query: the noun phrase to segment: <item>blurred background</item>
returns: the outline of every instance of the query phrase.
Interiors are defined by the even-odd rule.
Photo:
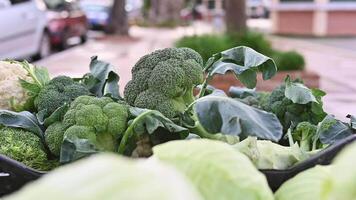
[[[0,59],[27,59],[40,66],[47,67],[51,75],[66,74],[74,77],[81,76],[87,72],[91,56],[98,55],[100,59],[110,62],[115,66],[121,77],[120,84],[122,89],[131,77],[130,69],[140,57],[154,50],[167,47],[184,46],[192,48],[199,52],[205,60],[214,53],[239,45],[245,45],[273,58],[279,68],[279,73],[273,80],[259,83],[257,90],[271,90],[289,74],[295,78],[302,78],[308,87],[319,87],[328,93],[324,99],[326,112],[330,112],[343,119],[348,114],[356,114],[356,0],[159,0],[0,0]],[[215,86],[225,90],[232,84],[240,84],[228,75],[216,81]]]

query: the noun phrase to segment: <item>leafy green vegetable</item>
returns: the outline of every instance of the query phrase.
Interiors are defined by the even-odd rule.
[[[330,177],[334,171],[332,167],[328,166],[317,166],[300,173],[291,179],[286,182],[279,188],[275,194],[275,199],[278,200],[327,200],[330,192],[330,184],[331,186]],[[342,200],[337,198],[335,199]]]
[[[271,191],[268,186],[266,179],[253,165],[246,156],[236,150],[229,145],[222,142],[204,139],[192,139],[194,140],[174,141],[155,146],[153,150],[154,152],[153,159],[157,158],[162,161],[170,164],[188,177],[206,200],[227,199],[271,200],[274,199]]]
[[[192,130],[192,132],[204,138],[204,137],[209,138],[206,134],[212,134],[221,133],[225,135],[240,136],[238,137],[244,138],[248,136],[256,136],[263,139],[269,139],[277,142],[281,137],[283,133],[282,131],[282,127],[278,119],[274,114],[266,112],[244,104],[227,97],[207,96],[196,101],[194,111],[197,117],[196,126],[202,125],[207,133],[201,133],[201,132]]]
[[[324,118],[324,120],[319,124],[318,129],[318,135],[320,139],[320,141],[324,144],[332,144],[351,135],[352,135],[352,131],[348,125],[336,119],[333,116],[329,115]]]
[[[156,134],[158,129],[163,129],[167,130],[169,135],[173,135],[171,137],[165,136],[168,138],[183,139],[187,137],[189,133],[188,129],[182,127],[177,125],[158,111],[152,110],[143,109],[132,107],[130,109],[131,116],[135,117],[129,124],[129,126],[123,135],[119,148],[119,153],[123,153],[129,149],[126,145],[130,139],[135,141],[134,144],[140,144],[141,139],[145,140],[145,137],[142,138],[143,135],[147,134],[152,137]],[[136,150],[139,149],[139,151],[135,153],[140,157],[144,156],[145,157],[152,155],[152,142],[154,138],[149,139],[150,145],[140,150],[140,145],[137,145]],[[155,141],[160,143],[164,141],[162,141]],[[162,138],[165,138],[163,136],[159,136]]]
[[[99,98],[90,96],[80,96],[73,101],[70,108],[64,116],[62,123],[63,128],[56,128],[57,131],[49,132],[48,130],[51,126],[46,130],[46,135],[53,134],[53,137],[63,138],[63,142],[62,146],[57,145],[54,152],[58,152],[61,148],[60,161],[64,163],[72,161],[80,158],[87,154],[100,151],[108,151],[112,152],[116,151],[118,144],[118,140],[123,134],[127,128],[128,114],[128,110],[127,105],[114,102],[110,97],[103,97]]]
[[[300,162],[308,158],[309,156],[299,148],[298,144],[294,144],[293,146],[289,147],[280,145],[267,140],[259,140],[255,137],[249,137],[237,144],[233,145],[234,148],[249,157],[250,159],[258,169],[270,169],[283,170],[287,169]]]
[[[41,140],[38,136],[31,132],[23,130],[19,128],[1,127],[0,130],[0,154],[4,155],[10,158],[22,163],[27,166],[37,170],[46,171],[50,170],[57,166],[58,162],[55,160],[49,160],[45,149]]]
[[[333,199],[342,200],[352,200],[356,199],[356,190],[355,192],[356,184],[356,169],[355,171],[356,162],[355,158],[356,152],[356,144],[354,141],[353,143],[345,147],[336,157],[333,162],[334,167],[333,168],[333,172],[331,175],[332,182],[331,189],[330,199],[335,200]]]
[[[37,120],[36,116],[31,113],[27,111],[19,112],[19,113],[11,111],[5,110],[0,110],[0,124],[4,126],[9,127],[20,128],[28,131],[31,132],[39,137],[39,138],[44,139],[44,127],[40,125],[38,121]]]
[[[313,144],[319,139],[317,135],[318,130],[317,126],[312,124],[309,122],[300,122],[292,133],[292,138],[293,136],[294,141],[298,141],[301,149],[307,152],[307,151],[316,150],[314,149],[313,148]]]
[[[98,97],[109,96],[116,99],[122,99],[119,92],[119,87],[118,83],[120,79],[120,77],[116,74],[114,70],[114,66],[106,62],[100,60],[99,61],[97,56],[93,56],[91,59],[90,68],[90,73],[85,75],[81,81],[88,87],[90,92],[94,94]]]
[[[206,86],[212,77],[216,74],[224,74],[229,71],[233,72],[240,81],[248,88],[255,88],[257,81],[257,71],[261,71],[263,79],[267,80],[274,76],[277,71],[277,67],[272,59],[259,53],[248,47],[244,46],[240,46],[223,51],[212,56],[207,62],[204,71],[208,74],[203,84],[199,97],[204,96]]]
[[[285,133],[291,126],[295,126],[299,123],[305,121],[310,123],[316,125],[323,120],[326,114],[323,110],[322,106],[323,106],[321,99],[325,94],[323,91],[315,89],[311,90],[307,88],[298,80],[291,81],[289,77],[287,77],[284,83],[274,89],[267,99],[266,103],[261,104],[263,109],[269,112],[273,112],[278,118],[282,124]]]
[[[18,192],[5,198],[8,200],[36,200],[40,199],[63,200],[76,200],[123,199],[127,199],[138,200],[142,199],[149,200],[202,200],[201,196],[198,192],[186,178],[171,167],[157,161],[131,160],[114,155],[103,154],[94,156],[60,168],[24,188]]]
[[[143,56],[135,65],[132,70],[132,75],[133,79],[126,84],[124,92],[125,101],[132,106],[154,110],[157,110],[170,119],[177,117],[181,113],[183,113],[187,106],[195,100],[193,93],[193,88],[203,82],[203,62],[201,56],[193,50],[186,48],[165,48],[167,49],[157,50],[150,54]]]
[[[291,100],[293,103],[298,104],[306,104],[311,102],[315,102],[318,103],[315,96],[313,94],[312,90],[311,90],[301,83],[291,81],[289,76],[288,75],[285,81],[286,86],[285,89],[285,97]]]
[[[76,82],[69,77],[65,76],[59,76],[54,78],[47,84],[41,89],[34,101],[34,104],[38,112],[40,112],[44,119],[49,116],[60,107],[65,104],[73,101],[76,97],[84,95],[89,95],[90,93],[86,87],[82,84]]]

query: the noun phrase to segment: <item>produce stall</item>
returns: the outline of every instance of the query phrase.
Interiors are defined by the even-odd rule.
[[[166,199],[217,200],[222,199],[281,200],[307,199],[314,200],[348,200],[355,199],[356,162],[353,158],[356,153],[356,118],[348,114],[349,122],[343,122],[323,110],[322,98],[327,94],[318,88],[309,88],[299,79],[294,79],[287,75],[272,92],[256,91],[256,85],[275,76],[279,70],[272,59],[248,47],[239,46],[214,54],[204,63],[202,57],[194,50],[187,48],[168,48],[155,51],[140,58],[132,69],[132,80],[128,82],[123,92],[119,91],[119,76],[112,65],[93,56],[89,65],[90,72],[79,78],[60,76],[50,78],[47,70],[24,61],[0,61],[2,88],[0,118],[0,194],[5,200],[24,199],[86,199]],[[215,76],[222,76],[227,73],[232,74],[244,87],[231,86],[228,93],[210,86]]]

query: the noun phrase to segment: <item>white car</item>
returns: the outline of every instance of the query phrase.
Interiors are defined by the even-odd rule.
[[[46,25],[47,23],[45,13],[41,8],[42,4],[36,0],[0,0],[0,25],[1,29],[0,34],[0,60],[8,58],[11,59],[15,59],[31,57],[35,57],[40,58],[48,56],[50,53],[51,45],[49,36],[46,30]]]

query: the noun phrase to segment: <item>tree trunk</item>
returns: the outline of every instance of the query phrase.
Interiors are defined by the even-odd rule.
[[[227,32],[241,32],[246,30],[246,9],[245,0],[226,0],[225,8],[226,14],[225,18],[226,24]]]
[[[171,23],[178,23],[180,20],[180,12],[181,10],[184,6],[184,0],[151,0],[151,6],[149,15],[150,21],[154,23],[154,24]]]
[[[127,15],[125,8],[125,0],[114,0],[114,1],[111,12],[110,19],[109,23],[106,29],[106,33],[110,34],[127,35],[128,35],[128,28],[129,30]]]

